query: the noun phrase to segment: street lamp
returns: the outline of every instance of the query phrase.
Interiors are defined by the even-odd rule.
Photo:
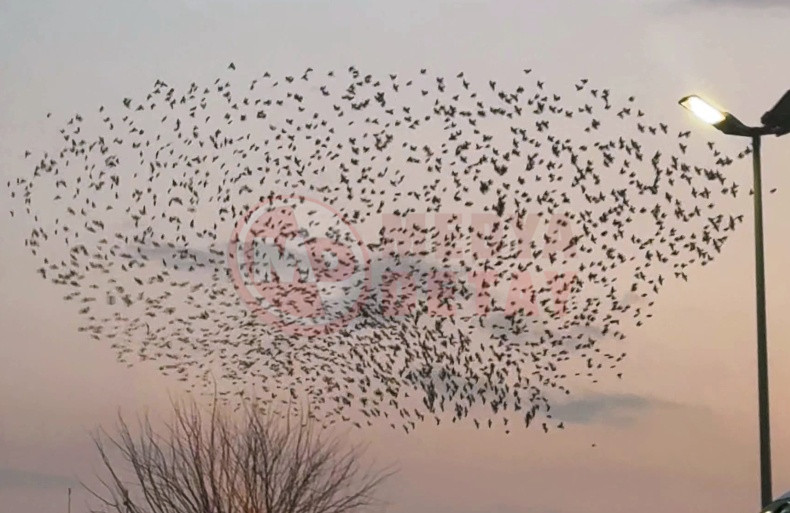
[[[751,137],[753,149],[753,168],[755,247],[757,314],[758,395],[759,405],[760,460],[761,474],[761,493],[762,507],[768,506],[772,501],[772,492],[769,411],[765,293],[761,176],[760,151],[761,136],[772,134],[779,136],[790,133],[790,91],[788,91],[773,108],[762,116],[761,121],[763,125],[759,127],[746,126],[734,116],[713,106],[698,96],[694,95],[682,98],[679,103],[693,113],[700,119],[728,135]]]
[[[762,509],[760,513],[790,513],[790,492],[788,492],[767,506]]]

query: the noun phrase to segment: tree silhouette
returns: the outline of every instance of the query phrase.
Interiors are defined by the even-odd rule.
[[[138,421],[139,433],[134,434],[120,413],[115,436],[102,430],[93,437],[107,475],[98,477],[105,490],[97,491],[87,486],[89,492],[102,503],[101,509],[91,511],[127,513],[353,513],[373,506],[378,502],[373,494],[392,471],[362,468],[360,446],[346,446],[340,438],[320,430],[310,415],[278,415],[250,401],[237,416],[223,408],[215,398],[209,412],[202,410],[194,400],[172,403],[172,419],[161,428],[155,428],[147,414]]]

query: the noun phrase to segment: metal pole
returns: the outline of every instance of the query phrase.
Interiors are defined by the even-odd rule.
[[[769,404],[768,381],[767,346],[765,293],[763,230],[761,176],[760,147],[761,140],[760,135],[753,135],[753,176],[754,198],[755,248],[756,281],[757,319],[757,350],[760,448],[761,490],[762,507],[766,506],[772,502],[771,455],[770,442]]]

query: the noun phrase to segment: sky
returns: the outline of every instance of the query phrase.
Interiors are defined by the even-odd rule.
[[[173,83],[209,82],[233,61],[241,71],[295,74],[310,66],[344,69],[351,65],[375,73],[412,71],[423,67],[453,75],[460,70],[480,78],[510,76],[527,66],[551,84],[568,84],[581,77],[639,96],[641,108],[732,150],[739,144],[692,120],[676,101],[690,92],[705,95],[752,124],[790,87],[786,50],[790,45],[790,4],[782,0],[565,0],[561,1],[403,0],[396,2],[329,0],[92,0],[0,0],[0,170],[3,182],[26,173],[23,149],[45,149],[54,138],[44,114],[61,119],[147,90],[158,77]],[[759,493],[753,243],[751,224],[746,221],[713,264],[692,270],[688,282],[670,281],[657,300],[653,318],[629,331],[622,380],[609,379],[576,393],[556,410],[568,422],[564,431],[517,430],[509,436],[464,425],[424,426],[411,434],[380,428],[349,432],[349,436],[368,445],[370,456],[401,469],[384,490],[390,513],[551,513],[759,511]],[[0,224],[0,513],[65,512],[67,487],[91,476],[99,466],[88,434],[99,425],[111,426],[119,408],[132,415],[145,409],[160,410],[184,388],[148,367],[118,365],[110,348],[77,331],[77,314],[55,286],[41,279],[24,244],[25,225],[3,214]],[[783,264],[790,256],[784,223],[790,216],[789,139],[768,138],[763,143],[764,190],[779,188],[764,204],[774,486],[775,497],[790,489],[790,388],[790,378],[784,369],[790,355],[790,293]],[[752,172],[746,160],[726,169],[748,185]],[[84,511],[85,495],[75,491],[72,511]],[[750,217],[749,197],[744,195],[742,209]]]

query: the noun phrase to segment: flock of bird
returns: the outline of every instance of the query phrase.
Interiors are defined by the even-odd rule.
[[[72,115],[60,130],[62,148],[36,156],[24,152],[33,169],[7,184],[31,231],[25,243],[40,262],[39,274],[64,288],[84,321],[80,330],[112,347],[122,363],[148,361],[200,391],[217,388],[223,400],[238,403],[253,395],[275,401],[304,401],[326,425],[342,421],[362,426],[381,421],[409,432],[423,422],[472,422],[478,427],[528,425],[543,416],[542,429],[564,424],[551,416],[551,403],[571,393],[571,386],[615,370],[626,355],[622,348],[626,323],[642,324],[664,284],[712,261],[741,220],[738,184],[721,170],[734,162],[712,143],[696,146],[688,131],[671,131],[665,123],[651,121],[631,97],[620,99],[583,79],[567,92],[551,91],[526,68],[517,84],[489,80],[478,87],[463,73],[445,78],[420,69],[410,76],[366,74],[352,66],[343,73],[313,71],[278,78],[267,72],[238,88],[233,64],[225,75],[206,87],[193,83],[180,90],[160,80],[140,99],[126,98],[115,108],[100,107],[96,116]],[[392,316],[393,298],[373,290],[345,326],[316,335],[292,334],[261,320],[239,295],[227,253],[235,224],[258,203],[283,194],[314,198],[339,212],[339,220],[364,232],[374,276],[405,269],[420,284],[437,271],[452,271],[457,278],[445,303],[457,302],[455,315],[436,315],[424,299]],[[337,300],[341,310],[361,297],[349,281]],[[486,214],[495,221],[483,227],[468,222],[471,215]],[[383,229],[386,214],[404,220],[401,228]],[[410,225],[413,214],[425,214],[426,223]]]

